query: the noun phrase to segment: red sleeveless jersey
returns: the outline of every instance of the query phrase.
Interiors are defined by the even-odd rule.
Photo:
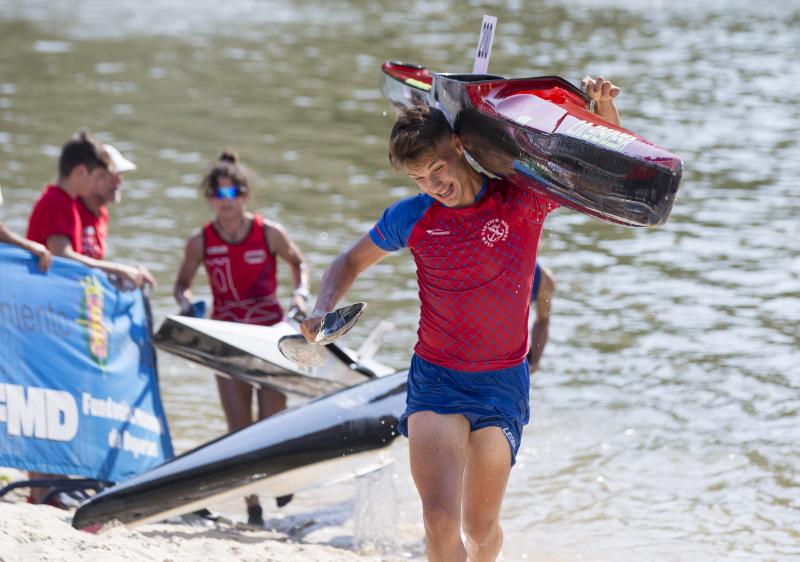
[[[264,223],[261,215],[254,215],[250,231],[244,240],[234,245],[223,240],[212,223],[205,224],[203,231],[204,251],[204,261],[214,299],[212,314],[212,319],[263,325],[272,325],[283,319],[283,311],[276,295],[277,285],[277,266],[275,256],[270,252],[264,231]]]

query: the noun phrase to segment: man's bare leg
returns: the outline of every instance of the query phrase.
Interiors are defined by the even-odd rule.
[[[511,451],[508,441],[501,428],[492,426],[475,431],[470,434],[466,467],[464,477],[463,506],[463,527],[467,539],[466,546],[469,562],[493,562],[498,555],[503,541],[502,531],[499,524],[499,514],[511,467]]]
[[[461,505],[464,476],[470,430],[468,421],[462,415],[443,415],[430,412],[416,412],[408,418],[408,429],[411,471],[422,501],[429,562],[466,562],[466,551],[460,536],[461,522]]]

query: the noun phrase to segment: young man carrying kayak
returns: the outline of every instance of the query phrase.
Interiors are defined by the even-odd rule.
[[[421,497],[429,561],[490,561],[496,559],[503,541],[498,518],[508,478],[520,446],[522,428],[529,420],[529,385],[527,324],[538,243],[545,217],[558,206],[553,200],[501,178],[490,178],[477,172],[466,160],[463,144],[439,110],[422,106],[401,110],[390,135],[389,150],[391,164],[407,173],[423,192],[391,205],[372,229],[333,261],[323,276],[315,309],[300,327],[306,338],[313,342],[324,314],[332,310],[360,274],[393,252],[408,246],[416,262],[421,309],[418,339],[409,371],[407,407],[399,422],[398,430],[409,438],[411,472]]]

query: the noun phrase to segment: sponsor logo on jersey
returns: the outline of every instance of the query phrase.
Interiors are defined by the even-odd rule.
[[[430,229],[426,230],[427,234],[433,236],[441,236],[450,235],[451,231],[450,230],[446,230],[440,229],[436,228],[438,229]]]
[[[243,256],[245,263],[252,265],[260,264],[265,262],[267,257],[267,252],[263,249],[257,249],[255,250],[250,250],[245,252]]]
[[[509,230],[509,226],[506,221],[498,218],[490,219],[483,227],[481,233],[483,242],[489,247],[492,247],[496,244],[505,241],[508,236]]]
[[[227,245],[217,245],[215,246],[210,246],[206,248],[206,253],[209,255],[216,255],[227,254],[229,250]]]

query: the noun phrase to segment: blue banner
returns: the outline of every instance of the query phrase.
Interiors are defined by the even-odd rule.
[[[119,482],[162,463],[174,454],[160,397],[147,303],[141,291],[119,291],[101,271],[89,269],[74,261],[55,258],[49,272],[39,273],[36,259],[26,251],[0,243],[0,465],[47,473],[81,476]]]

